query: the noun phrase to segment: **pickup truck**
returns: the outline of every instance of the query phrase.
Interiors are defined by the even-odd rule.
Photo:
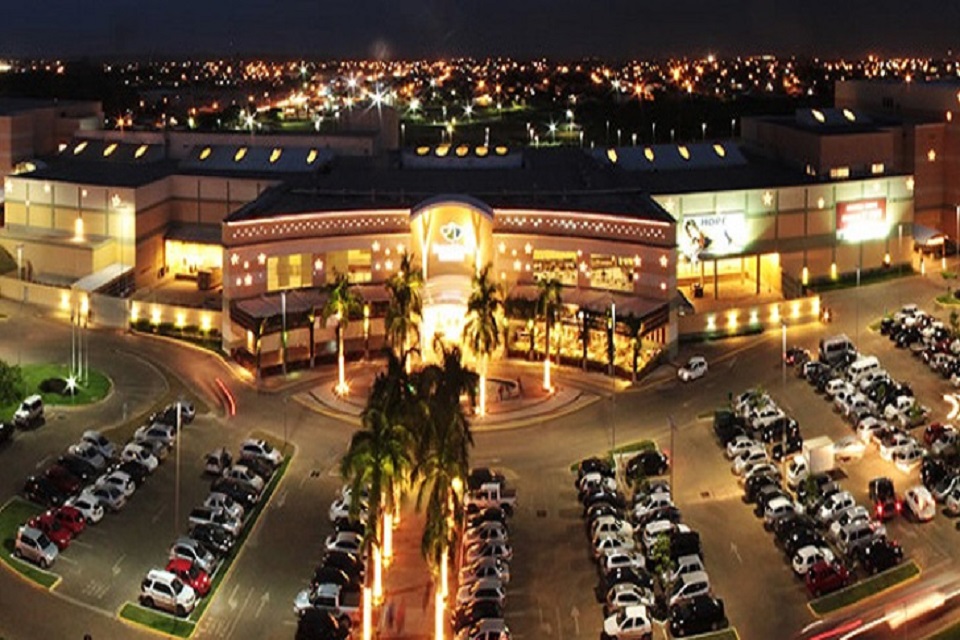
[[[465,507],[468,514],[478,513],[484,509],[495,507],[502,509],[507,516],[512,515],[517,500],[515,491],[506,489],[499,483],[483,483],[478,490],[467,492],[465,499]]]
[[[299,592],[295,599],[294,610],[298,617],[302,617],[307,610],[313,608],[330,613],[348,628],[360,622],[362,599],[362,592],[357,589],[351,589],[330,583],[325,583]]]

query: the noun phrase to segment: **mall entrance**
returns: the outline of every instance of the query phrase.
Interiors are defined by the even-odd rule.
[[[695,305],[713,300],[733,301],[753,298],[782,297],[782,284],[779,254],[775,253],[745,255],[733,257],[712,257],[703,254],[695,263],[683,258],[678,267],[678,289]]]

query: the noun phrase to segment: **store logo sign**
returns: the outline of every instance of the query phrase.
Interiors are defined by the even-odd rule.
[[[441,236],[449,243],[459,243],[463,236],[463,228],[459,225],[453,222],[449,222],[441,227],[440,230]]]
[[[463,262],[470,253],[470,249],[465,244],[466,235],[463,227],[455,222],[448,222],[440,227],[439,232],[445,243],[436,243],[432,248],[432,252],[440,262]]]
[[[837,239],[846,242],[858,242],[885,238],[888,234],[890,226],[886,213],[886,207],[887,203],[885,198],[878,198],[847,202],[837,203]]]

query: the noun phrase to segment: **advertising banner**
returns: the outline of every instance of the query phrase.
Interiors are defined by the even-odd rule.
[[[884,238],[889,234],[890,225],[887,219],[885,198],[875,198],[855,201],[838,203],[836,217],[837,225],[837,240],[844,242],[858,242]]]
[[[677,234],[680,252],[692,263],[697,264],[701,259],[725,256],[740,253],[747,242],[747,222],[744,212],[728,212],[708,215],[684,216],[682,227]]]

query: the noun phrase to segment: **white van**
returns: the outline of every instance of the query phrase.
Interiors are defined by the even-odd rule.
[[[878,359],[874,356],[866,356],[857,360],[850,365],[847,371],[847,376],[850,381],[856,385],[866,375],[880,370],[880,364]]]
[[[15,412],[13,419],[15,425],[21,428],[28,428],[43,422],[44,418],[44,411],[42,399],[40,395],[33,395],[26,398]]]

